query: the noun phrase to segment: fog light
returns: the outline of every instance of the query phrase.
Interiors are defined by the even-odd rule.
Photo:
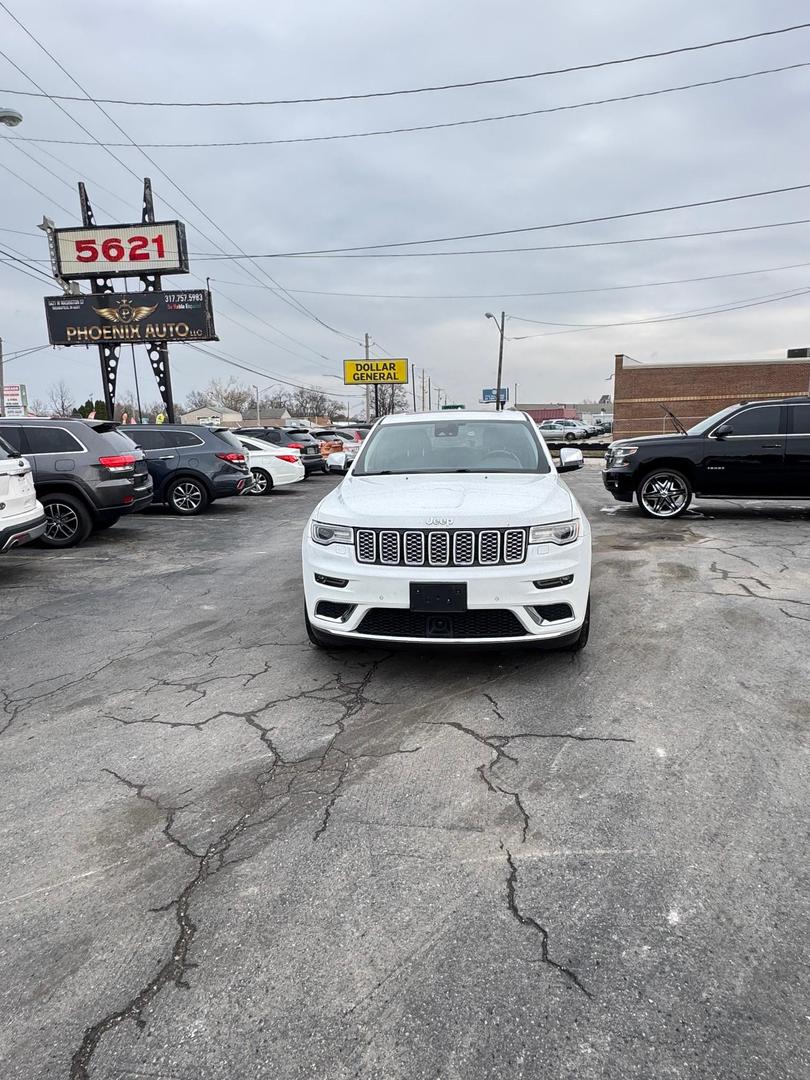
[[[317,584],[337,588],[343,588],[347,586],[349,580],[340,578],[327,576],[315,573],[314,578]]]
[[[570,585],[574,579],[574,575],[566,575],[559,577],[539,580],[532,582],[537,589],[550,589]]]
[[[526,608],[532,618],[539,623],[558,622],[559,621],[573,618],[573,611],[570,605],[565,603],[542,605]]]

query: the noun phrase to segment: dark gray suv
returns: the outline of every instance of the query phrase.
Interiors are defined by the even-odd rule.
[[[113,423],[76,419],[0,418],[0,435],[12,448],[25,456],[32,465],[37,495],[45,511],[47,522],[42,544],[58,548],[74,546],[85,540],[93,529],[103,529],[114,525],[122,515],[143,509],[152,501],[152,483],[143,454]]]
[[[201,425],[134,425],[126,428],[126,433],[143,450],[154,485],[154,502],[165,502],[174,513],[187,516],[201,513],[216,499],[244,494],[253,484],[253,478],[248,467],[244,447],[228,429]]]

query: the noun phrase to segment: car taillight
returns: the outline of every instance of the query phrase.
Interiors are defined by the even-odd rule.
[[[237,462],[244,463],[246,459],[244,454],[235,452],[216,453],[217,458],[233,463]]]
[[[279,460],[291,463],[295,463],[300,459],[293,455],[277,455],[278,459]]]
[[[304,444],[296,443],[288,443],[288,447],[292,449],[296,449],[300,450],[304,449]]]
[[[99,456],[99,464],[112,472],[120,472],[129,471],[134,465],[137,459],[134,455],[126,454],[122,455]]]

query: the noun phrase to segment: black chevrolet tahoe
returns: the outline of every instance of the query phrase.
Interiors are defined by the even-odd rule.
[[[685,430],[674,415],[670,414],[680,433],[618,440],[611,444],[604,459],[603,482],[608,491],[619,501],[632,502],[634,495],[642,512],[654,518],[675,518],[685,512],[694,496],[710,498],[810,499],[810,396],[737,403]]]

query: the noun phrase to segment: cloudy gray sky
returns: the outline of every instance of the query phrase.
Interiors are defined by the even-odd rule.
[[[212,279],[221,350],[268,374],[244,380],[272,383],[276,376],[339,390],[340,359],[358,354],[358,346],[282,301],[265,273],[243,260],[206,259],[220,249],[254,254],[354,246],[517,228],[709,199],[809,182],[810,151],[806,137],[809,67],[680,93],[495,123],[370,138],[259,147],[147,150],[155,165],[133,146],[113,151],[138,176],[151,175],[162,216],[175,217],[168,200],[187,222],[193,272]],[[807,295],[705,317],[644,325],[582,329],[577,324],[620,323],[762,299],[810,287],[809,225],[723,235],[554,251],[373,258],[283,258],[258,264],[322,321],[359,340],[366,329],[389,354],[408,357],[454,400],[472,405],[494,378],[498,334],[483,312],[507,309],[505,383],[518,384],[520,401],[569,400],[605,393],[615,351],[649,362],[784,356],[786,347],[810,344]],[[718,0],[710,5],[694,0],[572,0],[561,6],[517,0],[411,0],[407,3],[178,0],[92,8],[49,0],[5,0],[7,6],[93,96],[170,101],[297,98],[358,93],[491,78],[654,52],[810,21],[801,0]],[[296,138],[454,121],[629,94],[810,61],[810,29],[764,39],[591,71],[437,93],[341,102],[228,109],[105,107],[137,144]],[[60,225],[79,224],[76,180],[86,180],[100,223],[138,220],[141,194],[136,179],[101,147],[13,141],[9,138],[87,140],[87,135],[51,101],[5,93],[0,101],[25,113],[23,126],[0,134],[0,246],[31,261],[48,259],[44,236],[34,228],[45,212]],[[639,218],[463,243],[429,245],[427,251],[585,243],[810,219],[809,191]],[[41,296],[53,290],[0,261],[0,332],[8,353],[47,341]],[[31,397],[44,397],[53,381],[64,377],[77,397],[102,392],[96,352],[72,347],[9,362],[6,382],[26,382]],[[25,75],[0,56],[0,90],[33,90],[30,77],[51,94],[77,94],[71,81],[0,8],[0,49]],[[185,346],[171,347],[177,399],[209,380],[240,373]],[[64,102],[63,108],[102,141],[127,141],[93,104]],[[647,284],[784,267],[789,269],[682,284]],[[145,398],[153,398],[145,355],[139,359]],[[176,277],[166,287],[194,285],[194,279]],[[124,363],[118,389],[133,385]]]

